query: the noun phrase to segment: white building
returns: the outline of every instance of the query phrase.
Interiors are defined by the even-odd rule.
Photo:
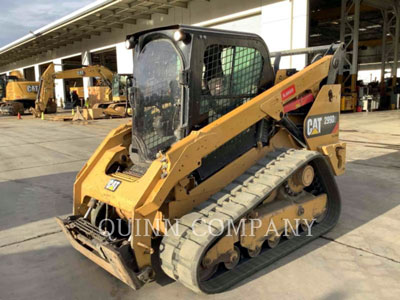
[[[292,49],[306,47],[308,43],[308,26],[309,0],[195,0],[98,0],[5,46],[0,49],[0,73],[5,73],[15,69],[23,71],[27,79],[39,81],[41,74],[50,62],[56,63],[56,70],[75,68],[82,64],[102,64],[114,71],[120,73],[132,73],[133,65],[132,50],[127,50],[124,45],[126,35],[149,28],[177,24],[186,24],[249,32],[259,34],[265,41],[271,51]],[[87,97],[87,87],[92,83],[88,77],[83,80],[55,80],[56,96],[59,105],[66,96],[66,87],[73,85],[83,85]],[[304,67],[305,58],[302,54],[296,57],[286,57],[282,59],[281,66],[300,68]]]

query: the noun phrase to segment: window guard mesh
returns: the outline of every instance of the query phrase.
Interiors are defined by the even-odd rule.
[[[202,77],[202,94],[200,100],[200,114],[204,114],[208,113],[208,122],[210,123],[256,96],[259,88],[262,71],[263,59],[260,52],[253,48],[214,44],[207,47],[204,57],[204,61]]]

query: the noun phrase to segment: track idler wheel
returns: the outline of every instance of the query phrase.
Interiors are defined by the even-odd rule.
[[[310,220],[307,227],[307,224],[302,222],[300,225],[301,228],[303,232],[308,232],[315,224],[315,220],[314,223],[311,219],[311,222]]]
[[[299,230],[297,228],[293,230],[292,229],[289,233],[288,231],[285,237],[289,240],[290,240],[296,236],[295,233],[296,232]]]
[[[268,243],[269,248],[275,248],[279,243],[281,239],[281,235],[277,236],[276,236],[269,238],[267,241],[267,245]]]
[[[314,180],[315,174],[313,167],[311,165],[307,165],[297,171],[288,179],[286,187],[286,190],[289,195],[295,196],[303,191],[304,188],[310,186]]]
[[[252,258],[258,256],[261,252],[262,248],[261,246],[257,246],[254,250],[248,249],[247,250],[248,256]]]
[[[226,269],[230,270],[236,267],[238,264],[240,260],[241,254],[239,247],[235,246],[231,254],[230,252],[230,258],[229,256],[230,261],[228,262],[224,262],[224,265]]]
[[[217,272],[218,268],[218,264],[214,264],[210,266],[204,266],[204,260],[200,267],[199,276],[200,281],[206,281],[208,280]]]

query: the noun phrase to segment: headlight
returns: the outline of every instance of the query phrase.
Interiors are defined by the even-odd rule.
[[[178,30],[174,33],[174,40],[176,41],[180,41],[184,40],[185,36],[185,35],[182,31]]]
[[[132,49],[134,46],[134,41],[133,37],[131,37],[125,41],[125,45],[126,49]]]

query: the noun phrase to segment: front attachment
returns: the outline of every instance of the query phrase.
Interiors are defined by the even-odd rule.
[[[78,216],[71,216],[65,219],[57,218],[56,219],[58,223],[74,248],[91,260],[122,281],[135,290],[140,288],[144,282],[138,278],[142,275],[135,273],[136,263],[129,243],[126,239],[110,241],[107,236],[100,232],[98,228],[82,217]]]

